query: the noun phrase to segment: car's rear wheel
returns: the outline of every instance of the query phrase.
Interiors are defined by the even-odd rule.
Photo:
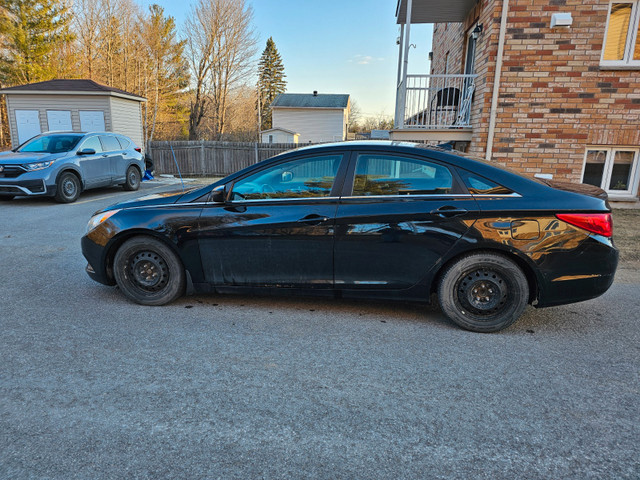
[[[114,274],[116,282],[124,294],[133,301],[145,305],[163,305],[171,302],[183,295],[185,290],[186,278],[184,268],[179,258],[166,244],[154,238],[145,236],[138,236],[125,241],[116,253],[114,261]]]
[[[525,275],[518,265],[502,255],[490,253],[477,253],[462,257],[450,266],[443,275],[439,284],[438,293],[440,305],[444,314],[462,328],[477,332],[495,332],[508,327],[518,319],[528,303],[529,291],[528,283]]]
[[[76,201],[80,194],[81,188],[80,180],[76,175],[70,172],[64,172],[58,179],[56,184],[57,186],[55,198],[57,202],[66,203],[71,203]]]
[[[125,182],[123,186],[124,190],[131,191],[135,191],[139,189],[141,181],[141,176],[139,171],[135,166],[130,166],[127,170],[126,174],[126,178]]]

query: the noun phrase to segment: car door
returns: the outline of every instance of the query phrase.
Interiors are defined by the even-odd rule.
[[[345,194],[340,200],[336,216],[335,267],[335,286],[345,289],[405,289],[419,283],[474,222],[477,214],[477,203],[463,187],[454,170],[446,165],[426,158],[374,152],[361,152],[353,156],[345,186]]]
[[[298,157],[273,164],[246,175],[228,186],[227,201],[223,204],[209,204],[204,207],[198,227],[199,243],[206,281],[216,285],[247,286],[282,286],[320,288],[330,288],[333,284],[333,259],[334,221],[337,205],[336,193],[346,165],[340,152]]]
[[[109,170],[109,183],[113,184],[122,183],[124,182],[126,174],[126,168],[124,165],[124,160],[122,148],[116,137],[111,135],[100,135],[100,140],[103,146],[104,151],[103,156],[108,160]]]
[[[78,161],[86,188],[93,188],[108,185],[111,180],[111,169],[109,160],[104,153],[102,144],[97,135],[86,138],[78,147]],[[86,150],[91,149],[96,152],[92,154],[81,154],[79,153]]]

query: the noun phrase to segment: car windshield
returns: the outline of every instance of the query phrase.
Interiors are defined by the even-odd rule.
[[[82,137],[82,135],[66,134],[60,134],[37,137],[27,142],[17,150],[20,152],[45,153],[55,153],[66,152],[74,148]]]

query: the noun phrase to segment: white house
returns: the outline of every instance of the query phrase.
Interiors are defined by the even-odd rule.
[[[340,141],[347,139],[347,130],[350,108],[350,96],[346,94],[319,94],[315,91],[311,94],[281,94],[277,96],[271,105],[273,128],[295,132],[299,133],[299,143],[314,143]]]
[[[261,132],[261,139],[262,143],[284,143],[295,144],[299,143],[300,134],[293,131],[281,128],[270,128],[272,129],[265,130]]]
[[[123,134],[129,137],[140,147],[144,147],[141,107],[141,102],[146,102],[145,98],[114,88],[99,84],[91,80],[81,79],[72,80],[58,79],[2,89],[0,93],[6,96],[7,108],[12,147],[15,147],[34,136],[47,131],[105,131]]]

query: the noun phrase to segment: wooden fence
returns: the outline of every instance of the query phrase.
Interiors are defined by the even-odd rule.
[[[299,144],[269,144],[249,142],[184,141],[156,141],[149,144],[147,152],[153,160],[156,174],[178,174],[178,166],[182,176],[225,176],[290,149],[299,147]]]

